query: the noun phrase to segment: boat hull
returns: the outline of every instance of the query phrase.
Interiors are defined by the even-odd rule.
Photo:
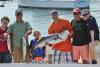
[[[90,0],[82,0],[68,1],[42,1],[28,0],[19,0],[19,4],[18,2],[19,7],[28,7],[41,8],[53,8],[60,9],[58,8],[63,9],[72,9],[76,7],[81,8],[89,8],[90,4]]]

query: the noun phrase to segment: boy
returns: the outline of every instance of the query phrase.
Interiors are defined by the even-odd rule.
[[[4,34],[7,30],[9,21],[9,18],[5,16],[6,17],[2,17],[1,21],[0,32],[0,63],[11,63],[12,57],[9,51],[7,44],[7,39],[4,35]]]
[[[35,45],[41,38],[41,33],[39,31],[35,31],[33,35],[34,35],[35,39],[31,40],[30,47],[30,53],[33,60],[38,57],[40,58],[40,57],[44,59],[45,55],[45,46],[40,48],[36,48],[34,51],[34,47],[37,45]]]

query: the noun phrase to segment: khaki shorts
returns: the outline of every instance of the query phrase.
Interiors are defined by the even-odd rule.
[[[30,63],[31,59],[30,58],[29,49],[27,49],[25,60],[26,61],[22,61],[22,50],[19,48],[13,48],[13,59],[14,63],[24,63],[22,62]]]
[[[99,65],[100,63],[100,41],[98,39],[97,41],[96,39],[95,44],[93,44],[90,46],[91,48],[92,53],[90,58],[92,59],[96,59]]]
[[[96,53],[100,53],[100,41],[96,40],[95,43],[90,46],[91,47],[93,47],[91,48],[96,50],[95,54]]]
[[[95,41],[96,45],[96,46],[100,46],[100,41],[98,40]]]

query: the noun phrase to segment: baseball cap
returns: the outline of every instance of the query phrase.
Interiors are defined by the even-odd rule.
[[[58,15],[58,11],[56,10],[52,10],[51,13],[52,16]]]
[[[17,9],[15,12],[15,15],[23,15],[23,13],[21,9]]]
[[[74,8],[73,11],[73,13],[81,13],[81,10],[78,8]]]
[[[90,13],[89,9],[83,9],[82,12],[83,17],[84,16]]]

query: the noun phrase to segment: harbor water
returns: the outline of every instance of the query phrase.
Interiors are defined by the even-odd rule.
[[[53,9],[44,9],[30,8],[20,8],[22,9],[24,14],[23,17],[24,20],[29,22],[31,25],[33,29],[33,31],[37,30],[41,31],[42,35],[43,36],[47,36],[48,35],[47,31],[48,33],[48,27],[52,21],[50,14],[50,11]],[[0,7],[0,20],[1,18],[1,17],[6,16],[8,16],[10,19],[10,24],[12,24],[15,20],[15,11],[18,7],[19,9],[17,0],[12,0],[14,1],[10,0],[12,1],[5,2],[4,7]],[[100,27],[100,7],[99,9],[100,5],[100,0],[91,0],[90,6],[91,14],[95,17],[96,17],[97,22],[99,27]],[[68,19],[70,21],[73,19],[72,10],[68,10],[66,9],[64,10],[60,9],[58,10],[61,18]],[[33,38],[32,35],[29,37],[29,41]]]
[[[48,35],[47,31],[48,33],[48,26],[51,24],[52,20],[50,15],[50,11],[53,9],[44,9],[30,8],[20,8],[22,9],[24,14],[23,13],[23,18],[24,20],[29,22],[31,25],[33,29],[33,31],[38,30],[42,33],[42,36],[47,36]],[[14,23],[15,19],[15,11],[18,7],[18,3],[17,0],[12,0],[14,1],[10,0],[12,1],[5,2],[4,7],[0,7],[0,19],[4,16],[8,16],[10,19],[10,24]],[[100,27],[100,0],[91,0],[90,7],[91,14],[95,17],[96,17],[97,22],[99,27]],[[73,19],[72,10],[70,10],[64,9],[66,10],[59,9],[58,12],[59,10],[59,14],[61,18],[68,19],[70,21]],[[33,35],[29,36],[29,41],[34,38],[31,36]]]

